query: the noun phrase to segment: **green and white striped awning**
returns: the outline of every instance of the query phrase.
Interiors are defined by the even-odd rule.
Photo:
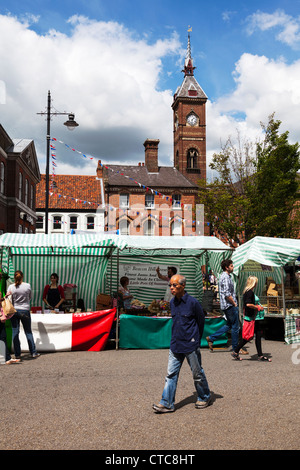
[[[243,265],[249,260],[255,261],[260,264],[268,266],[281,267],[287,264],[287,263],[295,261],[300,255],[300,240],[296,239],[271,238],[269,237],[256,237],[237,248],[232,255],[232,259],[234,266],[234,274],[238,275],[241,270]]]

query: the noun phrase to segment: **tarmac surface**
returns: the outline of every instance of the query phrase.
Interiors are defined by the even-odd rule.
[[[170,450],[299,450],[299,406],[300,344],[288,345],[280,341],[263,340],[263,352],[273,358],[271,363],[258,362],[254,342],[247,345],[249,356],[243,356],[243,361],[234,361],[228,349],[220,349],[212,353],[207,349],[202,349],[202,362],[212,394],[213,404],[205,409],[195,409],[196,397],[190,369],[186,361],[182,367],[177,388],[175,413],[155,414],[151,405],[160,401],[167,367],[168,350],[126,350],[110,348],[100,352],[62,352],[43,354],[38,359],[32,359],[25,353],[20,364],[0,365],[1,417],[0,450]]]

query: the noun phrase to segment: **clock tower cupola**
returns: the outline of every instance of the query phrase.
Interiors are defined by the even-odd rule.
[[[183,82],[177,89],[172,102],[174,130],[174,166],[187,178],[196,185],[199,179],[206,179],[206,105],[207,97],[195,78],[193,62],[191,51],[190,34],[188,34],[188,40],[187,51],[183,70],[184,76]]]

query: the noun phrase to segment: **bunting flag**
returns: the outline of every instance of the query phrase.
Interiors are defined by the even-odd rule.
[[[100,351],[104,349],[116,316],[116,308],[99,311],[68,314],[43,314],[39,313],[31,314],[31,322],[32,332],[38,352],[75,351]],[[22,352],[29,352],[28,345],[23,328],[21,326],[19,335]],[[7,329],[11,328],[10,324],[5,326]],[[12,343],[10,349],[14,348]],[[39,328],[42,323],[43,328]],[[9,333],[7,336],[12,337]]]

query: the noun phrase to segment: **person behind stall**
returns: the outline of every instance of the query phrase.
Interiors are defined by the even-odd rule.
[[[129,282],[129,278],[125,276],[123,276],[122,278],[121,276],[120,282],[121,286],[118,291],[122,298],[124,307],[126,309],[130,309],[131,307],[131,301],[133,297],[130,292],[129,287],[128,289]]]
[[[157,274],[157,275],[160,279],[165,281],[169,284],[169,282],[172,277],[173,276],[177,274],[177,268],[172,266],[170,267],[168,267],[167,274],[167,276],[161,274],[160,272],[160,268],[158,266],[156,270]],[[164,301],[170,302],[173,296],[170,289],[170,288],[168,284],[164,297]]]
[[[254,330],[255,338],[255,343],[257,351],[258,359],[260,361],[264,361],[271,362],[271,359],[263,355],[262,350],[261,340],[263,331],[261,326],[261,322],[264,318],[264,308],[260,305],[258,297],[254,294],[254,290],[258,282],[258,278],[254,276],[250,276],[247,280],[245,288],[243,294],[244,316],[244,322],[249,322],[255,320]],[[232,356],[237,360],[241,360],[239,353],[241,349],[249,340],[245,339],[242,337],[239,342],[239,343],[232,353]]]
[[[59,279],[57,274],[56,273],[52,273],[50,277],[50,285],[46,285],[44,289],[43,296],[43,300],[46,305],[46,307],[52,310],[57,309],[61,306],[65,299],[65,296],[63,288],[61,285],[58,285],[58,281]]]
[[[20,322],[21,320],[28,344],[29,350],[33,359],[41,355],[37,352],[31,328],[30,304],[31,296],[31,287],[29,283],[23,282],[23,271],[17,270],[14,275],[14,279],[15,283],[10,285],[5,297],[12,296],[12,303],[16,311],[16,312],[11,319],[13,345],[16,359],[21,359],[21,347],[19,338]]]
[[[174,275],[170,281],[170,287],[172,292],[173,298],[170,303],[172,319],[172,329],[167,374],[160,403],[152,405],[153,410],[157,413],[166,413],[175,411],[174,403],[178,380],[180,371],[183,363],[186,358],[192,371],[194,383],[197,395],[197,400],[194,406],[198,409],[205,408],[211,404],[211,394],[204,371],[202,366],[201,359],[200,345],[204,327],[205,316],[201,305],[198,300],[188,294],[185,289],[186,283],[185,277],[181,275]]]

